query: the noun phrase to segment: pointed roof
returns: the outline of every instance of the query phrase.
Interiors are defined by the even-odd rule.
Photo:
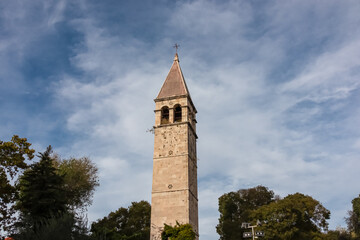
[[[173,64],[159,93],[156,99],[160,99],[177,96],[182,96],[186,95],[189,96],[189,92],[183,75],[180,67],[179,62],[178,54],[176,53],[175,55]]]

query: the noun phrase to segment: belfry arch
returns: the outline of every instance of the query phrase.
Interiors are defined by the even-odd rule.
[[[181,122],[182,120],[182,109],[180,104],[176,104],[178,105],[175,105],[173,110],[174,114],[174,122]]]
[[[169,122],[169,108],[167,106],[163,106],[165,107],[162,107],[161,112],[161,124],[168,124]]]

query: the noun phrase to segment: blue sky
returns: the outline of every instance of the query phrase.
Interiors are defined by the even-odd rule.
[[[0,2],[0,140],[9,140],[14,133],[27,138],[37,151],[43,151],[50,143],[63,158],[89,156],[100,168],[100,184],[88,213],[89,220],[93,221],[120,207],[129,205],[131,201],[150,200],[152,175],[153,134],[145,132],[154,125],[153,102],[172,64],[175,42],[179,43],[180,64],[198,112],[198,131],[200,235],[202,239],[213,240],[218,238],[215,229],[218,219],[217,200],[223,193],[262,184],[284,197],[291,193],[299,192],[313,196],[331,211],[330,227],[345,226],[344,218],[351,207],[351,200],[359,194],[360,118],[360,1],[306,1],[205,1],[101,1],[35,0],[31,1],[5,0]]]

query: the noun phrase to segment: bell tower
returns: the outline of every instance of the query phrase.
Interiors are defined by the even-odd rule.
[[[161,232],[165,223],[173,226],[178,222],[181,224],[190,223],[198,238],[198,205],[197,182],[196,123],[196,115],[197,111],[192,101],[183,75],[179,63],[178,55],[176,52],[173,64],[159,93],[155,100],[154,152],[153,159],[153,173],[151,207],[151,240],[156,240],[161,239]]]

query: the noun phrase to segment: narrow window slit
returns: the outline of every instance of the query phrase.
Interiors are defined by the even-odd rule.
[[[165,108],[164,106],[161,110],[161,124],[168,124],[169,122],[169,108],[165,106]]]
[[[181,122],[182,120],[182,110],[180,105],[176,105],[174,109],[174,122]]]

